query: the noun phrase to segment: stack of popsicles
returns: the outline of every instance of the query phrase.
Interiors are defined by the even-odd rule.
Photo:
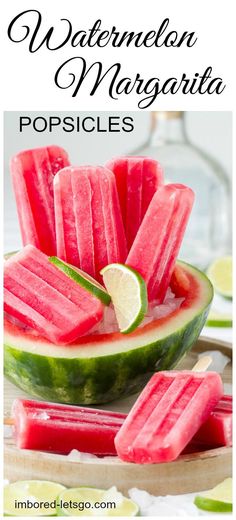
[[[100,269],[111,263],[126,263],[137,270],[143,277],[147,285],[149,300],[163,301],[168,287],[176,277],[174,272],[176,260],[193,203],[193,192],[185,186],[175,184],[163,186],[163,172],[158,162],[146,157],[127,157],[114,159],[104,167],[83,166],[79,167],[70,167],[67,153],[61,148],[53,146],[19,153],[11,160],[11,169],[23,242],[28,247],[6,263],[5,276],[5,308],[10,318],[16,318],[54,343],[67,344],[89,331],[102,317],[102,305],[55,267],[49,264],[47,257],[43,253],[50,255],[55,254],[64,261],[77,267],[101,282]]]
[[[106,265],[115,262],[126,263],[140,272],[147,284],[149,300],[163,301],[174,271],[176,259],[180,248],[193,203],[193,192],[185,186],[176,184],[163,186],[163,172],[158,162],[147,157],[123,157],[114,159],[107,163],[106,167],[70,167],[67,153],[61,148],[52,146],[18,153],[11,161],[11,169],[22,236],[23,244],[31,244],[47,254],[57,254],[59,258],[81,269],[101,282],[100,270]]]
[[[68,157],[65,151],[58,147],[53,146],[21,152],[11,160],[11,170],[22,236],[23,245],[31,244],[49,255],[57,255],[62,259],[80,268],[95,278],[100,279],[100,270],[109,263],[116,262],[125,262],[127,255],[126,243],[115,178],[111,171],[102,167],[81,167],[75,168],[69,165]]]
[[[90,331],[103,317],[103,305],[101,301],[51,263],[47,255],[57,255],[64,261],[78,267],[97,280],[101,281],[100,270],[108,264],[116,262],[125,263],[138,271],[146,282],[150,301],[163,302],[169,285],[179,295],[184,295],[189,289],[188,283],[176,266],[176,260],[192,208],[194,197],[192,190],[180,184],[163,185],[163,173],[159,164],[152,159],[141,157],[116,158],[104,167],[81,166],[71,167],[65,150],[53,146],[20,153],[10,162],[24,249],[6,261],[4,280],[5,310],[10,318],[30,328],[56,344],[69,344]],[[73,449],[100,455],[118,455],[122,460],[139,463],[155,463],[173,461],[191,443],[209,445],[209,436],[213,445],[230,445],[232,440],[232,402],[224,396],[220,376],[213,372],[202,373],[169,371],[157,373],[152,377],[128,415],[89,409],[23,400],[16,400],[13,411],[17,445],[22,448],[68,453]]]
[[[16,319],[24,326],[26,325],[56,344],[68,344],[90,331],[103,317],[103,304],[49,262],[46,254],[58,254],[60,258],[80,268],[97,279],[101,279],[100,270],[109,263],[125,261],[127,255],[126,242],[115,179],[111,171],[102,167],[85,167],[75,168],[67,166],[69,162],[66,153],[58,147],[50,147],[20,153],[12,160],[11,168],[22,234],[23,243],[28,245],[19,253],[6,262],[4,278],[4,308],[10,319]]]
[[[197,375],[190,372],[164,372],[153,376],[131,411],[129,415],[113,412],[81,407],[17,399],[13,405],[12,414],[14,422],[14,435],[18,448],[46,451],[68,455],[72,449],[76,449],[82,452],[103,456],[118,454],[124,460],[138,463],[163,462],[174,460],[183,450],[188,453],[194,451],[232,445],[232,396],[224,396],[219,400],[222,390],[220,378],[216,373],[209,373]]]

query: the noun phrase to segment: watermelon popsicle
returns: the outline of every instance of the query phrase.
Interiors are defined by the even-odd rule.
[[[212,412],[207,420],[200,428],[193,438],[190,444],[202,445],[205,447],[209,447],[232,446],[232,396],[228,395],[224,395],[220,400]]]
[[[67,405],[62,405],[51,403],[18,399],[13,402],[12,415],[14,422],[14,435],[18,448],[46,451],[63,454],[68,454],[71,450],[76,449],[80,451],[97,455],[116,455],[116,450],[114,444],[114,439],[122,424],[126,416],[125,414]]]
[[[154,374],[140,395],[124,422],[115,439],[115,444],[118,455],[122,460],[142,464],[168,462],[176,459],[209,416],[223,394],[223,386],[220,376],[214,372],[164,371]]]
[[[153,159],[148,157],[130,156],[124,157],[117,157],[106,163],[106,167],[112,171],[116,177],[116,181],[126,236],[128,250],[130,249],[147,209],[153,196],[156,191],[163,183],[163,172],[159,163]]]
[[[191,211],[194,199],[194,192],[189,188],[181,184],[170,184],[160,187],[153,197],[126,260],[126,264],[135,269],[142,275],[147,285],[148,295],[150,301],[155,300],[159,303],[163,302],[167,289],[169,285],[179,251]]]
[[[31,244],[38,248],[49,255],[56,254],[56,243],[53,192],[53,178],[58,171],[69,164],[68,156],[64,149],[57,146],[51,146],[24,151],[19,153],[11,159],[10,167],[15,195],[23,245]]]
[[[97,280],[102,281],[100,270],[109,263],[125,261],[127,254],[127,248],[115,179],[111,171],[102,167],[83,166],[66,168],[60,171],[54,178],[54,192],[57,250],[57,255],[63,260],[83,270]]]
[[[51,341],[58,344],[65,344],[70,343],[87,332],[98,322],[103,318],[103,304],[98,299],[70,278],[50,262],[46,255],[33,246],[29,245],[6,261],[4,267],[4,309],[10,318],[19,320],[23,326],[28,326],[41,335]]]
[[[16,399],[13,404],[12,411],[12,419],[5,419],[4,423],[14,425],[14,436],[18,447],[22,449],[30,449],[67,454],[73,449],[98,455],[117,455],[113,440],[126,419],[127,414],[80,407],[20,399]],[[184,453],[192,452],[202,448],[212,448],[232,445],[232,396],[224,395],[185,449]]]

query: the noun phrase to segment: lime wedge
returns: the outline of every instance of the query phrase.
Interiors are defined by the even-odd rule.
[[[208,316],[206,323],[207,326],[214,327],[232,327],[232,314],[221,313],[216,311],[211,311]]]
[[[49,257],[49,261],[61,270],[68,276],[81,286],[91,293],[96,297],[102,301],[105,305],[109,305],[111,300],[109,295],[101,284],[95,280],[89,275],[78,268],[67,263],[54,256]]]
[[[131,500],[126,498],[114,487],[106,491],[99,489],[84,487],[79,487],[81,488],[67,489],[61,493],[58,498],[58,508],[57,512],[58,516],[92,516],[96,517],[101,516],[124,516],[126,517],[137,516],[139,509],[136,503]]]
[[[111,264],[102,269],[101,273],[103,277],[104,284],[111,297],[120,331],[125,334],[127,334],[135,330],[142,321],[147,311],[148,305],[146,283],[140,274],[132,268],[122,264],[116,264]]]
[[[202,493],[202,494],[195,497],[194,502],[197,507],[204,510],[216,512],[232,512],[232,478],[228,478],[211,490]]]
[[[9,516],[28,516],[32,517],[39,516],[56,516],[57,500],[58,495],[66,488],[59,484],[53,482],[47,481],[29,480],[31,481],[18,481],[5,486],[4,491],[4,515]]]
[[[214,261],[209,267],[207,271],[207,274],[211,281],[217,293],[227,298],[232,298],[232,256],[225,256]]]

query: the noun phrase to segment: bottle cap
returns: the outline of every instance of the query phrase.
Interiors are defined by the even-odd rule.
[[[155,118],[162,119],[170,119],[181,118],[183,115],[183,111],[153,111],[152,114]]]

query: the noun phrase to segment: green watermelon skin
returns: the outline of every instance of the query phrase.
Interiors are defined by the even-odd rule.
[[[61,348],[33,337],[27,338],[18,329],[16,336],[13,330],[7,331],[4,350],[5,354],[4,359],[5,374],[13,383],[32,396],[55,402],[87,405],[105,403],[141,390],[154,371],[170,369],[176,366],[177,362],[186,354],[198,337],[207,318],[213,294],[212,286],[206,276],[196,269],[186,264],[180,263],[185,272],[191,279],[191,293],[187,297],[182,307],[167,317],[155,321],[132,333],[125,337],[119,333],[93,337],[91,342],[89,337],[83,339],[81,343]]]

